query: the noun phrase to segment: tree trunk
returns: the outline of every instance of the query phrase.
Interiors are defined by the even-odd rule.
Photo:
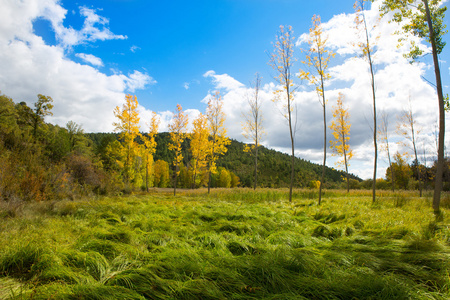
[[[177,172],[178,168],[178,163],[175,167],[175,171],[174,184],[174,196],[176,196],[177,182],[177,174],[178,176]]]
[[[149,192],[148,181],[148,176],[149,178],[148,173],[148,155],[147,153],[146,160],[146,189],[147,193]]]
[[[326,123],[326,109],[325,100],[324,91],[322,90],[323,98],[323,115],[324,135],[324,141],[323,160],[322,173],[321,178],[319,192],[319,201],[318,203],[320,206],[321,202],[322,190],[325,176],[326,164],[326,149],[327,141],[326,128],[327,130]],[[323,89],[323,82],[322,84],[322,89]]]
[[[376,103],[375,82],[374,77],[373,64],[370,52],[370,47],[368,53],[368,58],[370,67],[371,77],[371,82],[373,101],[373,129],[374,151],[374,167],[373,174],[372,197],[372,202],[375,203],[376,201],[376,185],[377,163],[378,150],[377,145],[377,124],[376,107]],[[369,44],[368,35],[367,36],[367,41]]]
[[[291,144],[291,176],[290,185],[289,198],[289,202],[292,202],[292,194],[294,178],[294,168],[295,160],[294,143],[294,139],[292,127],[292,117],[290,104],[289,89],[287,90],[288,96],[288,109],[289,121],[289,125]]]
[[[438,96],[439,110],[439,130],[438,153],[438,158],[436,172],[435,183],[435,187],[433,201],[433,208],[435,213],[438,213],[440,210],[440,197],[442,189],[443,178],[444,160],[444,151],[445,129],[445,113],[444,102],[440,72],[438,56],[436,46],[433,26],[429,8],[428,4],[428,0],[423,0],[424,5],[425,5],[427,21],[430,34],[430,38],[432,49],[432,53],[434,65],[436,81],[436,88]]]
[[[256,190],[257,184],[257,165],[258,149],[258,141],[256,141],[255,158],[255,176],[254,174],[255,178],[254,185],[254,190]]]
[[[209,169],[209,171],[208,174],[209,172],[208,179],[208,194],[210,194],[210,190],[211,180],[211,172]]]

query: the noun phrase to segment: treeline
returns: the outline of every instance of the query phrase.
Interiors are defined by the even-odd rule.
[[[213,186],[221,186],[219,181],[221,170],[225,170],[229,172],[232,177],[231,186],[236,186],[248,187],[252,187],[254,178],[253,170],[254,158],[252,154],[244,152],[245,143],[231,139],[231,143],[227,147],[228,151],[217,161],[219,172],[213,175]],[[258,186],[271,188],[288,187],[290,182],[290,155],[260,146],[259,151]],[[312,186],[312,181],[316,181],[320,179],[320,175],[322,171],[321,166],[310,162],[300,158],[296,158],[295,167],[295,187],[299,188]],[[155,139],[157,144],[154,156],[155,161],[164,161],[170,163],[174,160],[174,152],[169,150],[170,137],[169,133],[164,132],[157,134]],[[118,139],[118,134],[112,133],[89,133],[85,135],[90,138],[94,143],[99,155],[104,152],[105,145],[113,141]],[[345,172],[327,167],[325,184],[327,188],[341,188],[344,183]],[[190,138],[183,141],[182,148],[183,162],[181,171],[181,175],[188,170],[192,157],[189,151],[190,145]],[[353,188],[360,188],[359,183],[363,181],[358,177],[352,174],[350,176]],[[178,182],[182,187],[189,188],[185,181]]]
[[[174,166],[175,152],[168,149],[172,141],[169,133],[158,133],[154,135],[154,151],[149,158],[145,156],[146,150],[145,143],[149,138],[149,133],[141,133],[134,141],[137,146],[128,174],[124,167],[127,157],[122,150],[126,148],[119,133],[84,133],[80,126],[70,121],[63,127],[44,122],[44,117],[52,114],[52,98],[40,94],[32,108],[23,102],[15,103],[11,98],[0,94],[0,200],[13,200],[38,201],[80,197],[94,195],[120,194],[151,187],[173,187],[176,172],[178,171],[177,186],[181,188],[194,188],[205,187],[210,180],[210,187],[252,187],[254,178],[253,170],[254,158],[252,154],[244,151],[245,144],[231,139],[226,152],[216,160],[216,170],[209,175],[205,170],[193,176],[193,166],[194,158],[191,151],[191,137],[187,136],[183,141],[180,148],[182,159],[178,165]],[[378,189],[419,189],[419,173],[425,190],[433,187],[434,166],[428,168],[422,165],[408,165],[399,156],[392,165],[394,172],[387,171],[385,180],[377,180]],[[290,181],[290,156],[261,146],[259,150],[258,187],[289,187]],[[300,188],[305,187],[318,188],[321,172],[321,166],[296,157],[294,186]],[[325,168],[325,188],[345,188],[345,173],[331,168]],[[351,189],[370,188],[371,180],[364,181],[351,174],[350,183]],[[450,179],[449,160],[447,160],[444,175],[444,190],[450,190]],[[151,162],[151,168],[146,167],[146,162]],[[395,174],[394,178],[389,174]]]
[[[101,195],[123,193],[138,189],[145,189],[146,185],[153,187],[173,187],[175,170],[179,172],[177,180],[178,188],[195,188],[206,186],[208,181],[208,172],[199,172],[194,184],[192,170],[191,138],[186,138],[181,146],[183,160],[176,170],[173,164],[175,152],[168,149],[171,142],[169,133],[159,133],[154,136],[155,150],[151,158],[152,163],[151,174],[147,173],[143,152],[136,152],[133,161],[133,174],[124,175],[124,154],[119,150],[123,146],[119,133],[85,133],[80,125],[70,121],[63,127],[44,122],[44,116],[52,115],[53,101],[51,97],[39,95],[31,108],[25,102],[17,103],[5,95],[0,95],[0,200],[34,200],[38,201],[80,197],[94,194]],[[216,171],[211,174],[210,187],[220,187],[253,186],[253,155],[243,152],[244,144],[231,139],[231,144],[227,146],[228,152],[218,159]],[[259,187],[285,187],[289,185],[289,156],[266,148],[260,147]],[[312,181],[317,180],[320,167],[301,159],[297,159],[296,168],[296,187],[309,187]],[[343,172],[327,168],[327,181],[330,187],[337,187],[342,181]],[[137,145],[143,145],[149,134],[143,132],[136,140]]]
[[[174,183],[173,152],[168,150],[168,134],[160,134],[155,137],[157,152],[154,159],[145,157],[145,134],[140,135],[135,141],[139,146],[133,155],[133,160],[127,170],[124,166],[128,160],[123,151],[126,146],[120,134],[111,133],[105,134],[85,134],[80,125],[70,121],[63,127],[44,122],[44,116],[52,115],[53,101],[51,97],[39,95],[32,108],[24,102],[17,103],[5,95],[0,95],[0,200],[12,201],[17,200],[32,201],[54,200],[67,198],[71,199],[92,195],[120,194],[149,187],[172,187]],[[239,185],[239,178],[231,171],[219,166],[211,177],[211,187],[233,187]],[[179,174],[177,182],[179,187],[188,188],[204,186],[206,181],[205,175],[199,176],[196,185],[192,184],[188,156],[186,156],[186,166],[183,162],[178,168]],[[146,167],[146,160],[151,162],[151,174]]]

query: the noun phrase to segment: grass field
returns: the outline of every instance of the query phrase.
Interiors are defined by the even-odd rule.
[[[348,194],[338,191],[326,191],[321,207],[317,205],[316,192],[309,190],[295,191],[293,204],[287,201],[287,190],[257,190],[238,189],[234,190],[215,190],[209,196],[203,191],[180,191],[178,196],[173,197],[170,192],[155,192],[145,195],[47,203],[0,203],[0,299],[450,299],[450,223],[448,210],[444,208],[439,216],[434,215],[430,206],[431,195],[419,199],[415,193],[381,194],[377,203],[372,205],[370,192],[359,191]]]

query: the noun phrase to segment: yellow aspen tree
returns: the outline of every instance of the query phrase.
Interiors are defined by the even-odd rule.
[[[146,177],[145,175],[146,190],[148,193],[149,189],[149,178],[153,172],[153,156],[156,151],[157,144],[155,138],[155,137],[158,132],[159,127],[160,123],[160,120],[156,112],[152,112],[152,116],[148,124],[149,128],[149,131],[146,136],[143,136],[144,147],[145,165]]]
[[[333,119],[330,128],[332,131],[333,136],[335,140],[330,140],[331,147],[334,153],[333,156],[342,156],[342,160],[338,161],[336,164],[339,166],[344,166],[345,168],[347,183],[347,192],[349,192],[349,172],[348,174],[349,160],[353,157],[353,152],[350,148],[349,142],[350,138],[350,131],[351,125],[349,121],[349,117],[348,108],[345,108],[343,103],[344,97],[343,93],[339,93],[337,104],[332,111],[333,115]]]
[[[280,30],[276,36],[276,40],[274,46],[274,52],[271,54],[269,63],[275,71],[277,75],[273,78],[280,84],[281,88],[274,92],[274,97],[272,101],[276,103],[282,102],[284,110],[283,115],[288,121],[291,145],[291,175],[289,197],[289,202],[292,202],[292,192],[294,180],[295,149],[294,142],[294,128],[292,112],[294,108],[293,104],[294,100],[294,92],[295,90],[292,78],[292,67],[296,60],[293,56],[294,48],[294,42],[295,38],[291,26],[283,27],[285,26],[280,26]]]
[[[195,188],[197,180],[197,176],[202,173],[205,169],[207,165],[207,158],[209,143],[209,135],[208,120],[205,114],[200,113],[198,117],[193,121],[193,130],[190,136],[190,149],[192,156],[192,188]]]
[[[300,70],[300,78],[307,80],[310,84],[314,85],[319,98],[319,101],[323,109],[323,125],[324,135],[323,158],[322,173],[319,190],[319,206],[321,203],[322,189],[324,184],[326,165],[326,160],[327,138],[326,132],[327,128],[326,121],[326,105],[327,101],[325,95],[325,82],[331,78],[330,74],[327,70],[330,59],[336,55],[330,50],[326,48],[328,37],[323,33],[320,16],[314,15],[312,19],[312,26],[310,29],[308,40],[309,48],[306,56],[306,60],[301,62],[308,68],[313,70],[313,74],[304,70]]]
[[[436,214],[440,209],[440,197],[443,185],[444,160],[445,142],[445,109],[446,103],[443,92],[443,88],[440,71],[440,64],[439,57],[446,43],[443,37],[447,32],[444,20],[447,7],[443,5],[444,1],[434,0],[383,0],[380,9],[382,16],[392,11],[392,21],[399,23],[402,27],[402,32],[397,32],[401,35],[400,42],[408,35],[413,35],[418,37],[430,44],[431,46],[435,75],[435,85],[438,98],[439,112],[438,158],[437,163],[435,181],[435,187],[433,199],[433,208]],[[424,52],[417,44],[412,43],[410,51],[406,56],[414,61],[423,56]],[[448,104],[448,94],[447,96],[447,106]]]
[[[182,106],[179,104],[177,104],[177,108],[175,113],[171,124],[169,124],[170,138],[171,141],[168,147],[168,149],[175,152],[175,157],[173,163],[175,168],[174,187],[174,197],[176,194],[177,182],[177,178],[180,172],[179,167],[182,162],[183,157],[182,154],[182,143],[186,137],[186,133],[188,122],[188,117],[182,110]]]
[[[409,99],[409,109],[403,111],[401,115],[399,116],[397,124],[397,133],[404,138],[410,142],[408,143],[400,142],[402,146],[407,146],[413,149],[414,159],[413,166],[414,164],[416,168],[416,173],[419,183],[419,189],[420,197],[422,197],[422,185],[421,170],[421,166],[418,159],[417,148],[416,146],[417,142],[417,138],[420,132],[416,123],[415,117],[413,113],[411,103],[411,99]]]
[[[357,0],[354,5],[354,8],[356,12],[355,23],[358,30],[360,36],[360,40],[357,44],[361,51],[363,56],[369,64],[369,68],[371,81],[371,87],[373,107],[373,131],[374,153],[374,167],[373,174],[372,197],[372,202],[376,202],[376,184],[377,162],[378,155],[377,136],[376,92],[375,83],[375,75],[373,65],[373,58],[375,51],[376,40],[380,37],[376,37],[373,39],[366,21],[364,10],[364,3],[370,0]],[[372,28],[376,27],[376,24]]]
[[[208,106],[206,110],[206,115],[208,120],[209,132],[209,143],[207,159],[208,161],[208,193],[210,193],[211,179],[211,174],[216,172],[216,162],[219,157],[227,152],[227,147],[231,142],[226,135],[226,129],[224,126],[225,118],[225,114],[222,109],[223,105],[222,99],[218,90],[210,99],[208,102]]]
[[[118,105],[113,112],[118,121],[113,123],[116,132],[120,132],[119,138],[120,138],[123,149],[122,150],[125,160],[123,164],[123,175],[127,186],[134,177],[133,163],[138,151],[139,147],[135,139],[141,136],[139,130],[140,130],[139,121],[138,104],[137,97],[127,94],[125,97],[125,102],[121,109]]]
[[[162,160],[157,160],[154,164],[154,182],[155,186],[163,188],[167,188],[169,181],[169,165],[166,161]]]
[[[260,143],[261,138],[264,134],[263,122],[263,118],[261,109],[261,105],[259,97],[260,86],[261,82],[261,78],[257,72],[255,78],[252,95],[248,99],[249,111],[245,114],[243,114],[244,119],[244,123],[242,124],[243,132],[243,136],[247,139],[252,141],[251,145],[246,144],[243,151],[253,153],[255,159],[254,164],[254,190],[256,190],[257,184],[257,176],[258,154],[258,150]]]
[[[378,136],[381,142],[381,149],[385,150],[387,154],[391,179],[392,186],[392,190],[394,193],[395,189],[395,180],[394,169],[392,166],[392,162],[390,149],[389,142],[389,128],[388,130],[389,125],[388,116],[386,113],[382,113],[381,118],[381,123],[379,127],[379,132]]]

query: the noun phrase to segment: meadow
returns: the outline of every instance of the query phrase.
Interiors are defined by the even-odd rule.
[[[377,202],[373,205],[370,192],[360,191],[350,192],[326,190],[321,205],[317,206],[317,190],[295,190],[292,204],[288,202],[287,190],[263,189],[215,189],[208,195],[205,190],[179,191],[175,198],[169,190],[127,196],[101,197],[75,201],[64,200],[51,202],[27,203],[0,202],[0,299],[450,299],[450,218],[448,208],[449,196],[443,193],[441,214],[435,216],[431,208],[431,194],[419,198],[416,192],[380,193]]]

